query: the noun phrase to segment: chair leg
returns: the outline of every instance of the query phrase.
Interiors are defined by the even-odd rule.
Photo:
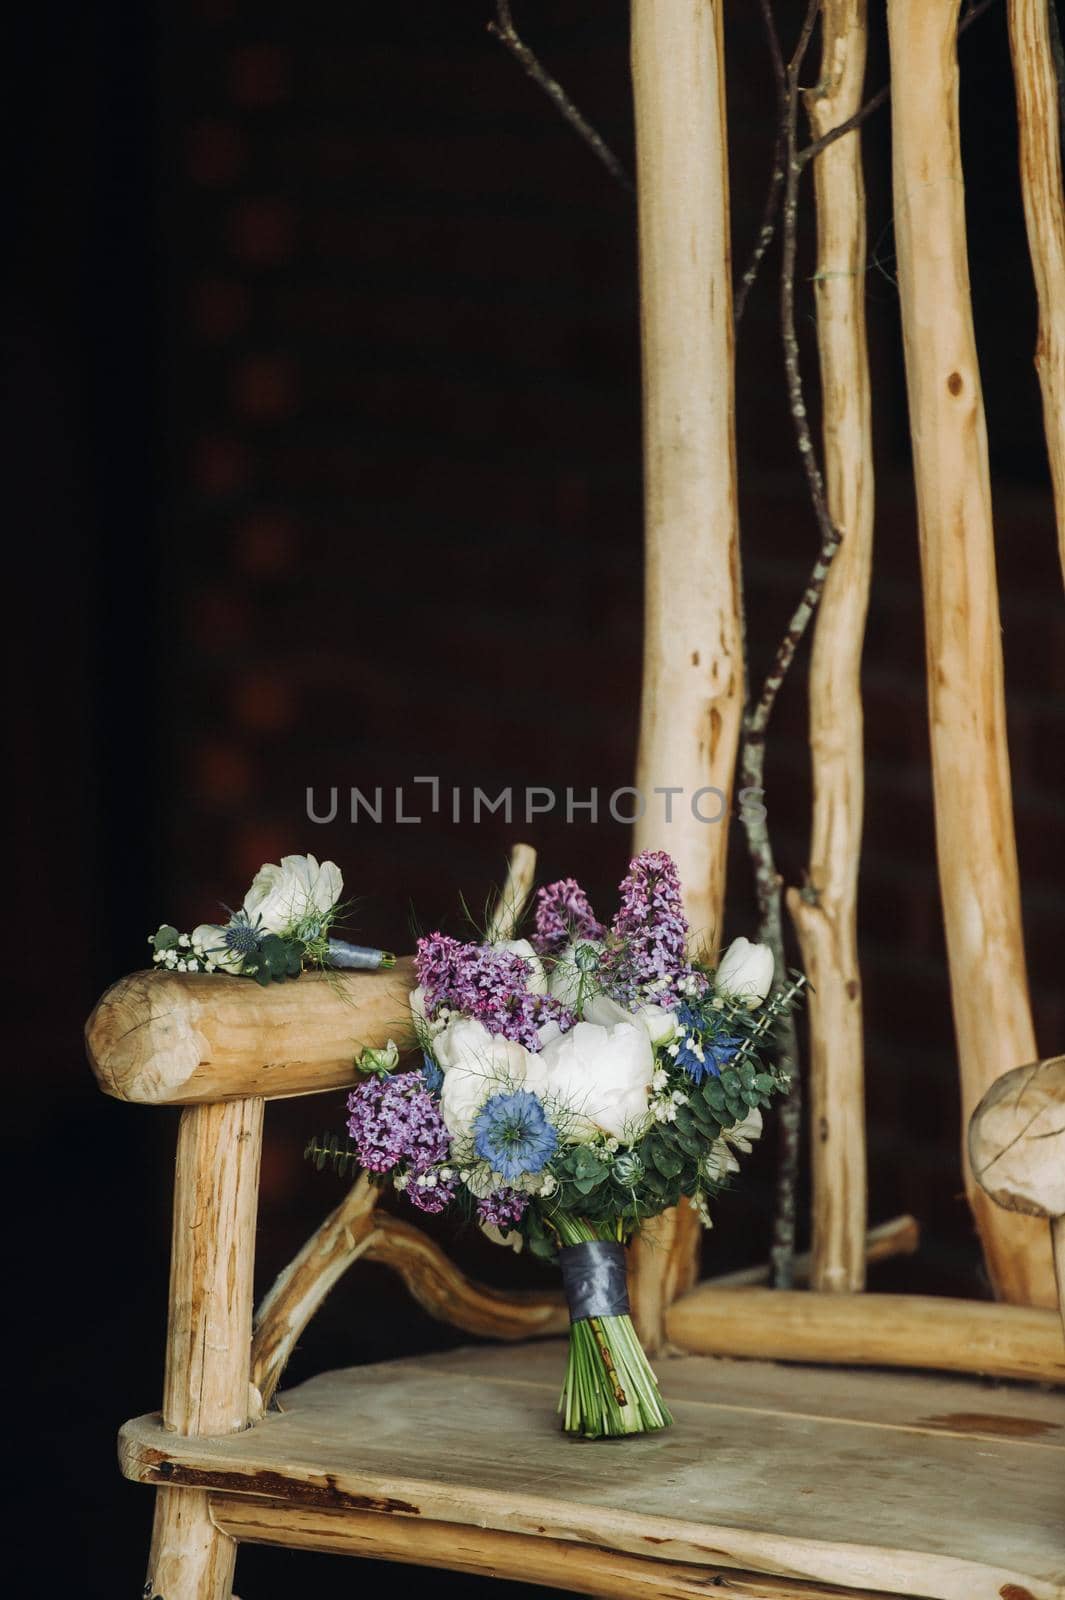
[[[157,1491],[151,1551],[144,1595],[150,1600],[231,1600],[237,1543],[219,1531],[212,1521],[207,1493],[195,1490],[162,1488]]]

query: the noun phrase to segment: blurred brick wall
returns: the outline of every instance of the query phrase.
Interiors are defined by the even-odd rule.
[[[636,726],[641,598],[638,342],[632,207],[484,29],[487,4],[414,2],[400,11],[204,3],[172,19],[165,53],[170,184],[162,210],[168,280],[170,513],[165,534],[161,670],[172,742],[165,750],[167,914],[190,924],[239,891],[260,861],[307,848],[336,858],[360,903],[358,934],[404,947],[412,906],[424,925],[485,899],[514,837],[531,838],[547,876],[576,871],[606,907],[626,861],[627,831],[614,824],[430,820],[419,826],[347,824],[342,801],[350,785],[388,790],[424,773],[493,794],[506,783],[608,793],[631,780]],[[861,916],[868,1017],[868,1089],[874,1220],[909,1208],[926,1228],[922,1258],[878,1279],[946,1291],[979,1291],[978,1258],[960,1191],[958,1094],[933,849],[919,581],[892,259],[886,121],[869,127],[870,335],[875,369],[879,490],[876,568],[865,665],[869,795]],[[966,127],[975,301],[989,393],[1018,827],[1040,1045],[1060,1048],[1065,1022],[1057,975],[1061,896],[1065,632],[1031,354],[1034,314],[1017,194],[1002,17],[989,16],[966,40]],[[752,663],[765,665],[799,591],[817,539],[797,471],[780,389],[771,257],[740,334],[739,440]],[[624,7],[552,0],[518,19],[625,161],[632,162]],[[770,86],[754,8],[735,8],[728,27],[735,237],[744,254],[758,227],[768,155]],[[264,1277],[296,1244],[335,1191],[301,1168],[301,1136],[338,1113],[326,1100],[272,1111],[265,1174]],[[810,811],[802,659],[781,701],[768,764],[768,803],[786,881],[801,880]],[[440,1337],[375,1273],[371,1316],[360,1288],[342,1292],[329,1341],[365,1354]],[[770,1151],[739,1199],[726,1203],[709,1249],[724,1266],[765,1250]],[[728,934],[751,929],[749,874],[734,839]],[[306,787],[341,788],[341,819],[319,828],[303,812]],[[472,1241],[465,1258],[497,1278],[531,1270]],[[884,76],[880,40],[869,82]]]

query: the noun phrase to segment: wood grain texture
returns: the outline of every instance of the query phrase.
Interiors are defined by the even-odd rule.
[[[908,1215],[903,1215],[871,1228],[866,1235],[866,1263],[870,1264],[914,1253],[920,1243],[920,1229],[916,1219]],[[723,1274],[717,1274],[702,1281],[716,1289],[749,1287],[767,1284],[770,1278],[770,1263],[765,1262]],[[794,1264],[795,1287],[800,1287],[809,1283],[814,1259],[810,1252],[803,1252],[796,1256]]]
[[[264,1104],[260,1098],[184,1109],[179,1127],[175,1179],[167,1345],[161,1429],[168,1435],[221,1435],[247,1429],[252,1409],[249,1376],[254,1248]],[[157,1497],[148,1570],[149,1593],[173,1600],[226,1600],[231,1592],[236,1546],[211,1523],[205,1496],[164,1485]]]
[[[249,1418],[249,1368],[252,1325],[252,1285],[264,1104],[261,1098],[186,1108],[181,1115],[176,1161],[166,1364],[163,1405],[164,1426],[183,1434],[221,1434],[246,1428]]]
[[[177,974],[156,969],[137,973],[119,981],[102,997],[85,1027],[89,1060],[104,1092],[123,1100],[152,1104],[212,1102],[258,1096],[269,1099],[324,1092],[353,1082],[355,1056],[365,1045],[382,1046],[391,1035],[399,1040],[410,1031],[408,996],[414,982],[412,958],[404,958],[390,972],[306,973],[297,980],[263,987],[248,979],[214,974]]]
[[[820,1374],[690,1358],[662,1361],[659,1374],[677,1426],[603,1451],[576,1446],[558,1433],[554,1411],[565,1351],[561,1342],[526,1347],[471,1350],[325,1375],[281,1396],[282,1410],[241,1435],[187,1441],[164,1433],[156,1417],[139,1419],[122,1430],[121,1457],[126,1475],[230,1498],[247,1496],[307,1511],[380,1515],[414,1542],[432,1522],[557,1540],[662,1562],[664,1579],[671,1563],[944,1600],[1000,1600],[1013,1583],[1035,1600],[1063,1600],[1061,1507],[1065,1478],[1065,1399],[962,1380],[855,1372]],[[521,1439],[521,1450],[500,1450],[499,1439]],[[821,1377],[831,1381],[822,1406]]]
[[[145,1594],[153,1600],[231,1600],[237,1548],[236,1542],[219,1528],[211,1513],[206,1492],[160,1487],[156,1493],[151,1552]]]
[[[662,1562],[563,1540],[443,1523],[412,1526],[372,1512],[328,1511],[261,1500],[211,1495],[211,1513],[219,1529],[242,1541],[443,1568],[501,1580],[511,1579],[610,1600],[634,1595],[642,1600],[706,1600],[709,1591],[718,1600],[887,1600],[882,1591],[814,1585],[729,1569]]]
[[[1021,185],[1028,239],[1039,308],[1039,321],[1035,360],[1042,393],[1044,423],[1053,487],[1061,564],[1065,576],[1065,209],[1063,199],[1060,117],[1057,80],[1051,51],[1047,0],[1008,0],[1009,35],[1017,104]]]
[[[985,415],[972,321],[958,115],[957,0],[889,0],[895,217],[900,296],[921,551],[937,849],[965,1121],[1000,1072],[1037,1056],[1028,995],[1011,793]],[[1046,1229],[994,1207],[973,1178],[965,1156],[966,1187],[997,1295],[1011,1302],[1053,1306],[1057,1299]]]
[[[634,0],[632,7],[632,66],[636,144],[642,357],[645,512],[645,624],[637,786],[646,803],[634,832],[634,849],[667,849],[677,862],[694,940],[712,949],[720,939],[730,810],[743,695],[734,424],[734,366],[722,14],[724,0]],[[700,1229],[688,1207],[661,1220],[632,1250],[633,1309],[640,1335],[652,1351],[660,1345],[662,1309],[670,1293],[694,1279]],[[653,791],[671,787],[683,792],[670,796]]]
[[[808,977],[809,1083],[812,1168],[812,1286],[821,1291],[856,1291],[865,1282],[867,1202],[862,991],[857,949],[856,908],[864,794],[863,718],[860,673],[872,558],[873,472],[870,384],[865,319],[866,263],[865,196],[859,130],[830,144],[813,162],[818,244],[815,283],[826,499],[830,515],[843,537],[826,579],[815,627],[809,684],[813,811],[807,886],[786,895]],[[866,0],[824,0],[821,16],[821,82],[804,97],[813,133],[819,139],[855,113],[862,101],[867,49]]]
[[[775,1360],[937,1368],[949,1371],[1065,1383],[1065,1344],[1057,1316],[1043,1309],[919,1296],[869,1293],[825,1296],[805,1291],[779,1291],[759,1288],[719,1289],[704,1283],[669,1308],[666,1317],[666,1337],[681,1350],[707,1355],[739,1355]]]

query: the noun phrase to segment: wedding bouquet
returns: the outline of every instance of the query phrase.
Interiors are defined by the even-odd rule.
[[[313,855],[283,857],[280,865],[264,864],[255,876],[240,908],[229,913],[225,924],[200,924],[189,934],[180,933],[176,927],[164,923],[147,941],[153,948],[153,962],[172,972],[218,972],[253,978],[261,985],[299,976],[306,967],[374,969],[396,965],[393,953],[351,944],[330,933],[344,911],[341,899],[343,880],[339,868],[331,861],[319,863]]]
[[[672,1421],[628,1314],[624,1246],[645,1221],[688,1197],[708,1226],[710,1201],[727,1183],[762,1128],[762,1110],[786,1084],[772,1063],[774,1021],[792,1003],[802,979],[771,992],[774,962],[768,948],[738,938],[715,969],[690,953],[677,872],[668,854],[648,852],[633,860],[620,887],[621,904],[609,928],[599,922],[577,881],[565,879],[539,890],[531,939],[466,943],[437,932],[419,940],[411,1010],[422,1062],[414,1070],[401,1070],[397,1044],[364,1052],[358,1064],[368,1077],[349,1096],[348,1151],[368,1173],[379,1174],[424,1213],[459,1204],[497,1241],[525,1244],[538,1255],[558,1259],[571,1314],[569,1357],[559,1408],[564,1431],[594,1439],[666,1428]],[[336,1138],[307,1147],[320,1163],[336,1150]]]

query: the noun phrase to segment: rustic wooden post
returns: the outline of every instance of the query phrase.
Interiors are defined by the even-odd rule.
[[[168,1331],[163,1407],[163,1427],[186,1436],[227,1434],[244,1429],[257,1406],[249,1390],[254,1246],[264,1101],[253,1098],[187,1107],[181,1116],[176,1163]],[[237,1544],[214,1527],[205,1491],[180,1488],[158,1489],[146,1594],[168,1600],[229,1600]]]
[[[734,770],[743,694],[734,432],[732,307],[722,18],[723,0],[632,0],[632,59],[637,157],[643,371],[646,588],[643,679],[637,783],[647,808],[635,828],[635,849],[667,849],[677,861],[692,931],[711,945],[719,938]],[[687,1207],[666,1215],[633,1250],[633,1307],[640,1334],[651,1349],[660,1342],[664,1301],[693,1281],[700,1225]]]
[[[814,797],[808,886],[787,894],[809,981],[810,1101],[813,1195],[812,1288],[827,1291],[859,1291],[865,1283],[867,1217],[862,1004],[856,937],[856,904],[863,810],[863,721],[860,673],[872,553],[873,479],[870,390],[865,323],[866,223],[860,135],[857,129],[827,147],[814,161],[818,246],[815,281],[827,506],[842,539],[826,580],[816,625],[809,681],[810,727]],[[805,97],[813,133],[819,139],[854,114],[861,104],[867,49],[866,0],[823,0],[821,83]]]
[[[1009,0],[1008,21],[1017,103],[1021,184],[1027,231],[1039,306],[1039,327],[1035,359],[1042,392],[1044,419],[1056,510],[1060,558],[1065,575],[1065,208],[1063,198],[1058,89],[1049,36],[1048,0]]]
[[[946,931],[965,1123],[983,1094],[1004,1068],[1036,1057],[1027,987],[1008,758],[986,428],[972,322],[959,139],[956,39],[958,0],[889,0],[888,15],[893,91],[893,172],[900,295],[921,547],[938,863]],[[1046,1229],[1029,1219],[997,1209],[974,1181],[966,1156],[966,1186],[997,1295],[1007,1300],[1053,1306],[1057,1298]]]

